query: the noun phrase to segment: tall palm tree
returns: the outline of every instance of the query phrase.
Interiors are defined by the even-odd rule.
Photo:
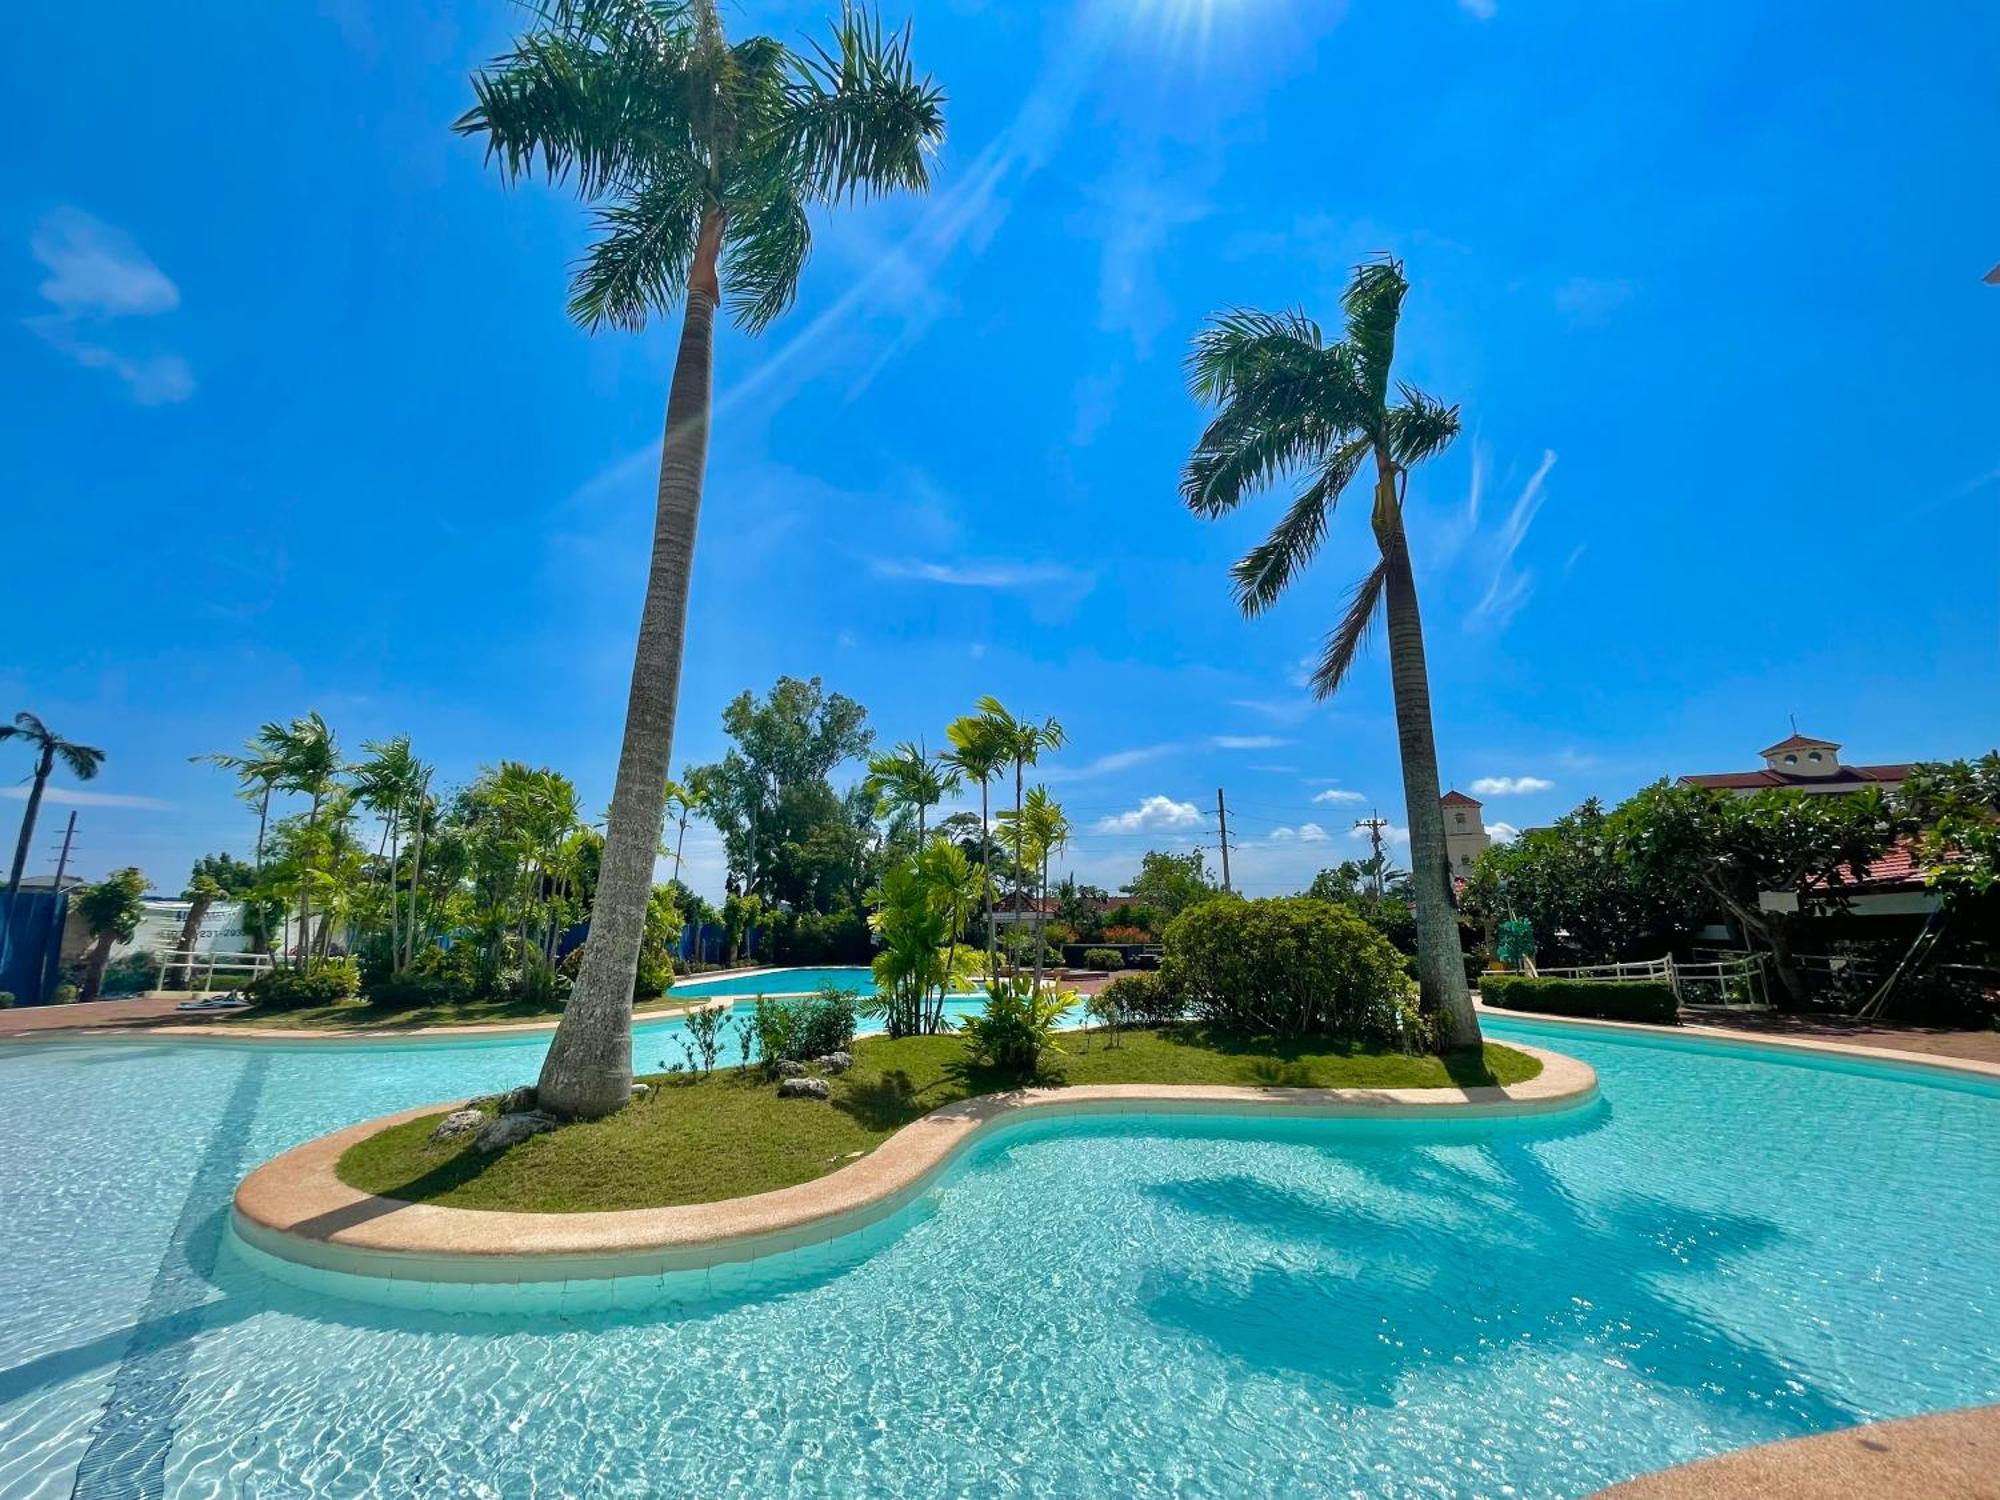
[[[1044,967],[1046,916],[1050,862],[1054,854],[1066,846],[1072,829],[1062,808],[1050,795],[1046,787],[1038,785],[1029,791],[1019,818],[1027,848],[1031,851],[1039,874],[1035,923],[1035,987],[1040,992]]]
[[[392,970],[401,971],[401,905],[398,875],[403,830],[428,775],[428,768],[413,755],[409,735],[402,734],[385,741],[363,741],[369,758],[349,768],[354,776],[357,799],[375,815],[382,827],[377,859],[388,888],[390,925],[389,944]]]
[[[333,791],[341,769],[338,747],[330,727],[316,709],[278,729],[272,743],[280,766],[274,784],[278,790],[304,794],[311,800],[303,831],[305,848],[318,849],[314,839],[329,792]],[[300,968],[310,967],[312,943],[311,922],[313,881],[301,880],[297,894],[299,924],[297,936]]]
[[[1210,519],[1230,513],[1249,495],[1293,473],[1305,481],[1276,527],[1232,568],[1236,601],[1247,616],[1268,610],[1319,548],[1339,497],[1364,465],[1374,465],[1371,525],[1379,560],[1354,589],[1311,680],[1318,698],[1331,697],[1347,674],[1384,603],[1415,885],[1419,976],[1424,1006],[1437,1020],[1441,1047],[1478,1046],[1480,1035],[1461,959],[1445,841],[1422,628],[1403,518],[1408,469],[1446,448],[1459,430],[1458,410],[1391,378],[1399,311],[1408,287],[1400,261],[1384,256],[1357,267],[1342,300],[1345,336],[1331,344],[1305,314],[1238,310],[1216,317],[1196,338],[1188,362],[1194,397],[1217,410],[1184,467],[1180,493],[1191,510]]]
[[[1026,766],[1037,763],[1042,749],[1060,749],[1067,737],[1060,723],[1051,717],[1039,725],[1030,720],[1016,718],[992,695],[985,695],[976,704],[977,711],[992,724],[994,732],[1014,766],[1016,799],[1014,809],[1012,851],[1015,868],[1014,908],[1018,925],[1024,891],[1024,882],[1027,866],[1024,858],[1022,814]]]
[[[927,842],[926,811],[956,790],[960,783],[960,774],[940,757],[931,757],[922,744],[904,741],[891,750],[871,757],[863,786],[881,807],[895,814],[916,816],[917,849],[922,850]]]
[[[0,742],[21,737],[35,750],[36,759],[6,889],[7,900],[0,926],[0,947],[4,947],[4,934],[11,930],[11,917],[15,897],[22,879],[46,785],[59,759],[80,782],[93,779],[106,756],[103,750],[62,739],[30,711],[17,712],[12,725],[0,725]]]
[[[828,41],[801,52],[765,36],[729,45],[712,0],[539,0],[540,25],[473,80],[476,102],[456,129],[481,138],[509,180],[539,172],[594,202],[599,233],[573,278],[570,314],[586,328],[637,328],[686,297],[680,344],[667,405],[650,566],[603,859],[583,969],[540,1073],[540,1105],[566,1117],[600,1117],[625,1105],[631,1092],[630,1000],[664,815],[692,557],[708,446],[714,317],[725,296],[738,326],[757,332],[790,305],[811,243],[808,207],[928,184],[928,156],[942,138],[942,93],[910,63],[908,29],[890,34],[860,9],[844,9]]]
[[[677,829],[674,851],[674,879],[679,882],[682,878],[685,833],[690,819],[705,812],[712,796],[714,777],[711,767],[689,766],[684,768],[681,780],[667,782],[665,805],[675,818]]]
[[[189,758],[194,761],[205,761],[236,773],[239,783],[238,796],[257,806],[259,819],[253,864],[258,886],[262,885],[272,795],[284,773],[285,725],[267,721],[252,738],[246,741],[241,754],[219,752]],[[247,902],[247,909],[254,924],[253,941],[258,952],[270,950],[267,902],[260,896]]]
[[[961,778],[978,783],[980,791],[980,851],[989,979],[997,976],[997,935],[994,924],[991,849],[989,784],[1010,759],[1010,747],[1003,741],[994,722],[987,716],[975,714],[956,718],[946,729],[951,748],[942,754],[940,761]]]

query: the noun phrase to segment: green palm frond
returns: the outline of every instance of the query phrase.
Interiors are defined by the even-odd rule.
[[[93,779],[105,758],[105,752],[97,748],[59,740],[54,747],[57,754],[78,780]]]
[[[1341,301],[1346,322],[1344,345],[1353,352],[1355,376],[1373,406],[1379,410],[1386,402],[1401,304],[1408,288],[1401,261],[1385,254],[1358,265]]]
[[[631,331],[643,328],[651,312],[669,310],[685,290],[705,201],[705,189],[699,178],[658,176],[638,191],[596,211],[595,220],[601,235],[579,262],[573,276],[569,312],[574,321],[592,331],[606,324]]]
[[[1318,324],[1296,309],[1277,314],[1239,308],[1215,316],[1196,337],[1185,364],[1194,398],[1206,405],[1221,404],[1247,386],[1289,379],[1307,383],[1322,375],[1322,335]]]
[[[928,188],[928,157],[942,141],[944,92],[927,75],[919,77],[910,57],[910,27],[889,31],[862,6],[845,7],[828,42],[812,42],[809,51],[796,54],[788,87],[787,154],[798,163],[809,192],[815,198],[834,200],[904,189],[922,191]]]
[[[1332,697],[1358,657],[1368,638],[1385,585],[1388,563],[1384,558],[1354,587],[1340,624],[1327,636],[1321,660],[1311,677],[1311,686],[1316,697],[1322,700]]]
[[[810,254],[812,238],[809,220],[798,198],[781,183],[774,183],[767,197],[744,208],[731,208],[722,276],[730,312],[737,325],[751,332],[760,331],[792,305],[801,273]]]
[[[546,27],[519,37],[513,50],[473,76],[475,105],[453,125],[458,134],[484,137],[488,155],[510,179],[540,171],[553,182],[573,181],[583,197],[595,196],[621,183],[649,175],[661,160],[687,150],[693,133],[685,92],[672,85],[690,46],[684,7],[647,4],[642,0],[597,0],[593,3],[551,3],[539,8]]]
[[[1408,468],[1443,451],[1456,437],[1460,429],[1458,405],[1448,406],[1405,383],[1399,383],[1398,390],[1402,400],[1386,412],[1386,425],[1391,455],[1399,467]]]
[[[1370,449],[1366,438],[1357,438],[1342,445],[1333,452],[1266,539],[1232,567],[1235,602],[1246,615],[1260,614],[1275,604],[1293,577],[1310,561],[1323,540],[1337,501]]]

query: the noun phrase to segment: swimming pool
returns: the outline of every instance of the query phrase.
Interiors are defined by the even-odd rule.
[[[895,1495],[1579,1494],[1626,1475],[1708,1452],[1878,1417],[2000,1399],[2000,1089],[1897,1069],[1495,1020],[1489,1031],[1562,1048],[1597,1068],[1605,1102],[1586,1113],[1537,1122],[1051,1120],[1004,1133],[967,1154],[903,1222],[854,1264],[672,1310],[488,1317],[391,1310],[314,1295],[263,1277],[222,1245],[225,1206],[240,1173],[287,1146],[359,1117],[532,1078],[544,1037],[290,1045],[118,1040],[0,1045],[0,1194],[9,1206],[9,1251],[0,1275],[0,1493],[340,1495],[720,1494]],[[671,1021],[641,1025],[641,1066],[670,1045]]]
[[[840,966],[836,967],[801,967],[740,972],[722,972],[691,976],[676,980],[672,990],[674,996],[690,998],[706,996],[746,996],[814,993],[830,987],[861,995],[874,994],[873,972],[865,966]]]

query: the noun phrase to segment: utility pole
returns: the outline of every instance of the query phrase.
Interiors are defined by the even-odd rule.
[[[1382,830],[1386,823],[1377,810],[1368,818],[1355,821],[1354,827],[1368,829],[1372,850],[1371,871],[1376,899],[1380,901],[1384,896],[1383,875],[1384,865],[1382,849]]]
[[[77,816],[73,808],[69,814],[55,875],[53,889],[56,893],[60,894],[69,856],[71,852]]]
[[[1229,842],[1223,789],[1218,787],[1216,795],[1222,886],[1224,893],[1230,893],[1231,883],[1229,861]]]

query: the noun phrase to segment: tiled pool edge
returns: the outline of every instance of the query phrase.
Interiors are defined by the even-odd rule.
[[[453,1103],[427,1105],[351,1126],[297,1147],[252,1171],[237,1188],[231,1220],[239,1239],[264,1255],[327,1273],[429,1283],[556,1283],[669,1275],[782,1255],[843,1239],[892,1216],[913,1201],[969,1146],[996,1127],[1027,1118],[1116,1114],[1198,1115],[1261,1118],[1445,1119],[1532,1116],[1580,1108],[1598,1097],[1595,1070],[1562,1054],[1523,1044],[1544,1066],[1537,1078],[1505,1087],[1368,1090],[1238,1088],[1221,1086],[1101,1085],[986,1096],[949,1105],[907,1125],[866,1156],[816,1181],[744,1198],[668,1208],[572,1214],[494,1212],[405,1203],[360,1192],[341,1181],[334,1168],[347,1147],[391,1125],[451,1108]]]

